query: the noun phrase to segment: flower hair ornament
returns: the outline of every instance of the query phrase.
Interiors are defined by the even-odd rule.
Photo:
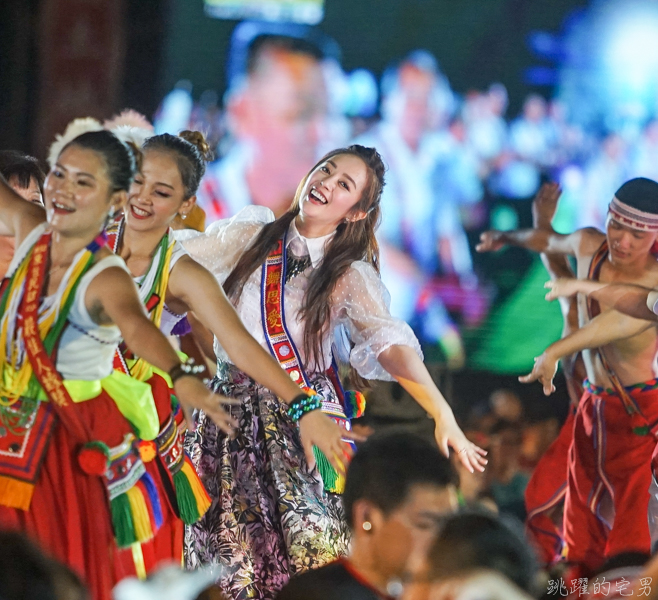
[[[105,128],[99,121],[90,117],[85,118],[79,118],[75,119],[68,124],[63,134],[58,134],[49,149],[47,160],[50,167],[52,168],[56,162],[61,152],[67,144],[79,136],[85,133],[95,131],[101,131]]]

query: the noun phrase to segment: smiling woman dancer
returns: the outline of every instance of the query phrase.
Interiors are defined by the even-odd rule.
[[[192,311],[226,349],[233,364],[288,403],[305,395],[273,358],[247,331],[214,276],[187,255],[181,244],[174,239],[170,227],[177,216],[185,218],[194,205],[196,192],[205,169],[205,156],[209,150],[202,133],[185,131],[178,136],[163,134],[148,138],[143,145],[143,158],[140,172],[136,174],[123,215],[109,230],[110,247],[124,259],[139,288],[139,293],[153,322],[168,336],[188,311]],[[144,544],[145,568],[148,572],[162,561],[181,561],[183,549],[183,523],[192,524],[205,512],[188,491],[200,488],[195,482],[196,474],[192,469],[186,472],[179,466],[183,456],[176,461],[169,460],[170,450],[174,448],[176,436],[182,442],[181,414],[172,407],[169,390],[162,376],[124,350],[125,368],[132,376],[151,383],[160,421],[160,432],[156,442],[162,459],[160,463],[172,474],[162,482],[173,501],[164,508],[164,524],[152,542]],[[339,450],[343,431],[320,411],[304,419],[303,439],[329,453]],[[158,465],[149,465],[155,479]],[[176,483],[184,475],[189,482]]]
[[[205,517],[188,531],[188,564],[193,567],[220,560],[228,569],[222,587],[232,598],[272,598],[293,573],[324,564],[347,552],[348,536],[337,492],[341,492],[343,449],[333,455],[315,451],[304,438],[305,420],[321,408],[349,429],[348,417],[354,414],[354,392],[342,393],[332,360],[332,348],[349,339],[346,360],[361,378],[397,379],[436,420],[436,440],[445,454],[451,445],[468,468],[483,470],[484,452],[465,438],[449,407],[422,364],[419,344],[407,324],[391,317],[387,307],[387,293],[378,276],[375,232],[385,169],[376,150],[355,145],[328,153],[303,180],[290,210],[276,221],[268,209],[249,207],[230,220],[213,223],[205,234],[179,233],[187,250],[218,277],[250,333],[275,356],[298,385],[315,390],[322,398],[322,406],[306,403],[284,410],[277,398],[232,363],[218,344],[214,345],[220,363],[213,388],[242,401],[241,406],[231,408],[241,427],[234,440],[222,434],[202,413],[192,448],[192,457],[214,503]],[[324,483],[308,466],[316,462]],[[296,422],[301,426],[302,439],[297,432]]]
[[[181,403],[209,411],[210,417],[226,434],[234,432],[235,423],[220,406],[221,398],[207,390],[199,380],[187,373],[167,339],[148,319],[123,261],[106,248],[103,230],[109,214],[123,206],[136,166],[129,148],[106,130],[81,134],[64,147],[48,175],[44,188],[45,208],[23,200],[0,178],[0,235],[15,235],[17,248],[2,289],[0,315],[0,528],[23,530],[52,555],[69,565],[86,581],[94,600],[109,600],[115,579],[113,572],[115,538],[149,539],[162,517],[159,498],[141,460],[133,431],[144,437],[157,421],[149,386],[113,371],[113,357],[121,337],[141,356],[169,374]]]

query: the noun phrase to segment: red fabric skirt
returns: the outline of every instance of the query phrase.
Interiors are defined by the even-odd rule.
[[[29,510],[25,511],[0,505],[0,527],[24,532],[49,554],[74,570],[86,584],[94,600],[111,600],[111,590],[116,582],[112,567],[116,545],[114,539],[108,497],[102,477],[85,474],[78,465],[77,454],[79,447],[70,438],[62,424],[58,420],[46,452]],[[107,393],[102,392],[97,398],[76,404],[76,408],[87,426],[93,439],[101,440],[109,446],[118,446],[132,429]]]
[[[560,559],[564,543],[561,526],[556,525],[555,515],[550,513],[558,511],[563,503],[566,493],[569,449],[572,443],[575,418],[575,410],[571,410],[558,436],[549,447],[536,466],[525,492],[525,500],[527,513],[526,526],[527,533],[534,544],[542,564],[550,565]]]
[[[579,405],[574,426],[574,438],[569,451],[569,465],[564,517],[564,530],[568,560],[582,565],[592,571],[597,570],[608,559],[618,554],[629,552],[650,553],[650,536],[648,522],[649,489],[652,475],[651,461],[657,438],[647,430],[655,431],[658,423],[658,383],[654,380],[644,385],[627,388],[642,414],[630,416],[617,395],[597,389],[586,389]]]

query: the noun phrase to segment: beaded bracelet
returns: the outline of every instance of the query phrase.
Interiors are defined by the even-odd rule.
[[[194,358],[190,358],[184,363],[180,363],[174,366],[168,373],[173,385],[180,378],[187,375],[196,375],[204,370],[204,367],[200,365],[194,365]]]
[[[322,401],[319,396],[314,394],[310,396],[304,393],[293,399],[289,406],[287,413],[293,422],[297,422],[306,414],[322,407]]]

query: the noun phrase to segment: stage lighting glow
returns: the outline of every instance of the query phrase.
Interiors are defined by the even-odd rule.
[[[626,15],[612,26],[610,41],[606,55],[606,63],[615,84],[623,87],[620,91],[622,96],[634,96],[636,100],[644,100],[655,91],[658,72],[658,12],[654,7],[652,11],[647,7],[647,11],[638,11],[630,16]]]

